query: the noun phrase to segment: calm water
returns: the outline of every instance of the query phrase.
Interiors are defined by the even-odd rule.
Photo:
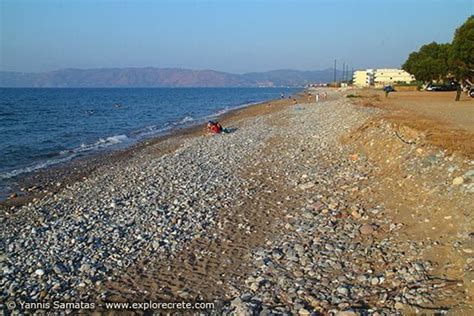
[[[119,148],[132,144],[141,139],[163,133],[177,127],[201,123],[207,119],[237,107],[265,100],[278,98],[282,92],[288,95],[295,93],[297,89],[263,88],[190,88],[120,89],[12,89],[0,88],[0,196],[17,176],[95,152],[99,150]]]

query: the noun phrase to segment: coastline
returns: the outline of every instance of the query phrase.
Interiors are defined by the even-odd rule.
[[[101,152],[97,152],[62,163],[44,168],[18,176],[13,187],[4,199],[0,199],[0,210],[12,210],[48,195],[53,195],[65,187],[79,181],[83,180],[89,175],[99,169],[112,167],[116,164],[125,161],[150,146],[155,146],[160,143],[164,144],[162,151],[158,155],[171,151],[180,146],[176,142],[183,138],[194,137],[203,134],[205,130],[203,123],[198,122],[187,127],[178,127],[157,135],[141,140],[122,149],[112,149]],[[253,116],[268,112],[268,106],[273,111],[277,107],[280,111],[282,106],[292,105],[292,100],[286,99],[275,99],[244,105],[240,105],[214,117],[214,119],[219,121],[225,126],[241,118]],[[294,97],[301,103],[303,91],[299,91]],[[267,109],[262,111],[263,106]]]

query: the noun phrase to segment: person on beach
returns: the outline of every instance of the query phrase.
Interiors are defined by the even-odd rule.
[[[285,97],[284,93],[281,93],[280,95],[281,99],[284,99]]]
[[[207,125],[207,127],[208,131],[212,134],[227,133],[229,133],[229,130],[225,128],[223,128],[219,122],[209,121]]]
[[[390,86],[385,86],[383,89],[385,93],[385,96],[387,99],[390,92],[391,91]]]
[[[462,90],[461,85],[459,82],[456,87],[456,96],[455,101],[460,101],[461,94]]]
[[[297,105],[297,101],[296,98],[293,98],[293,104],[296,105]]]
[[[318,92],[316,95],[316,103],[320,102],[319,101],[320,96]]]

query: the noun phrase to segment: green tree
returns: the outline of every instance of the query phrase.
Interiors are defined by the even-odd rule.
[[[412,52],[401,68],[414,75],[417,80],[425,82],[439,81],[445,79],[449,76],[450,70],[448,61],[450,53],[450,44],[440,44],[433,42],[429,44],[423,45],[418,52]]]
[[[452,71],[458,80],[467,80],[474,81],[474,14],[468,18],[466,22],[458,28],[455,32],[451,47],[449,60]]]

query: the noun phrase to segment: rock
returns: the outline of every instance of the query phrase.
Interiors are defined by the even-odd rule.
[[[343,311],[340,311],[335,314],[335,316],[355,316],[359,315],[355,312],[351,310],[347,310]]]
[[[359,230],[361,234],[365,235],[369,235],[373,233],[374,232],[374,228],[373,225],[369,224],[365,224],[361,226]]]
[[[37,269],[36,271],[35,269],[35,274],[40,277],[44,275],[45,273],[46,272],[42,269]]]
[[[83,273],[88,273],[90,271],[91,267],[88,263],[83,263],[85,264],[82,264],[79,270]]]
[[[318,201],[314,203],[309,206],[309,208],[310,208],[315,211],[318,211],[324,207],[324,204],[319,201]]]
[[[302,190],[306,190],[311,188],[315,186],[315,184],[311,182],[307,182],[309,183],[306,183],[299,185],[299,188]]]
[[[272,251],[272,257],[278,260],[279,259],[280,259],[284,256],[283,252],[279,249],[276,249]]]
[[[371,280],[371,285],[375,286],[375,285],[379,284],[379,279],[377,277],[373,277]]]
[[[404,304],[400,302],[396,302],[394,306],[395,309],[397,310],[401,310],[405,308],[405,305]]]
[[[304,316],[308,316],[312,314],[307,310],[304,308],[302,308],[298,310],[298,314]]]
[[[233,308],[233,311],[235,315],[249,316],[253,315],[253,313],[251,309],[239,298],[235,298],[231,303],[231,308]]]
[[[252,283],[250,287],[250,288],[253,292],[257,292],[259,289],[259,285],[256,281],[255,283]]]
[[[463,178],[470,179],[472,181],[474,181],[474,169],[472,169],[468,171],[464,174]]]
[[[357,211],[355,210],[351,212],[352,217],[356,219],[359,219],[363,216]]]
[[[296,244],[294,247],[294,249],[297,253],[301,254],[299,253],[304,253],[305,249],[303,248],[305,247],[300,244]]]
[[[53,267],[53,271],[57,274],[61,274],[65,272],[66,270],[66,269],[62,263],[56,263]]]
[[[336,290],[340,295],[344,296],[348,296],[349,294],[349,289],[343,286],[339,286]]]
[[[458,186],[456,185],[460,185],[464,183],[464,178],[460,176],[455,178],[454,178],[452,182],[452,184]]]
[[[245,293],[240,296],[240,297],[243,302],[247,302],[250,301],[253,296],[251,293]]]
[[[333,251],[334,249],[333,245],[332,245],[328,243],[326,244],[325,245],[325,249],[329,251]]]
[[[359,159],[359,155],[356,153],[357,154],[353,154],[350,156],[350,160],[353,161],[357,161]]]

